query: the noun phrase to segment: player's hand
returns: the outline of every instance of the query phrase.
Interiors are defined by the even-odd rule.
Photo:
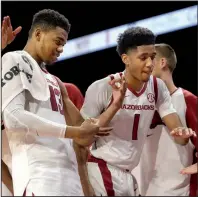
[[[184,138],[188,138],[192,136],[196,136],[196,134],[191,128],[183,127],[179,127],[177,128],[176,128],[170,132],[171,135],[175,137],[176,136]]]
[[[127,86],[124,76],[123,76],[119,79],[114,79],[109,82],[109,85],[111,85],[113,91],[112,93],[113,97],[113,101],[112,105],[113,104],[119,108],[121,107],[124,99],[127,88]]]
[[[110,127],[100,127],[91,119],[87,119],[82,123],[81,127],[81,131],[79,133],[78,137],[74,139],[77,144],[84,146],[89,146],[95,141],[97,137],[102,136],[108,136],[110,131],[114,128]]]
[[[4,17],[2,24],[2,49],[3,49],[14,40],[17,34],[21,32],[20,31],[22,30],[22,27],[21,26],[17,27],[13,32],[13,29],[11,23],[10,18],[11,17],[8,16]]]
[[[186,174],[190,174],[188,175],[193,174],[194,174],[198,173],[198,163],[197,163],[195,164],[194,164],[188,167],[181,170],[180,173],[184,175]]]
[[[67,90],[63,82],[58,78],[56,78],[61,91],[61,94],[63,98],[63,100],[69,98]]]

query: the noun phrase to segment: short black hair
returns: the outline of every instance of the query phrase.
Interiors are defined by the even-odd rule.
[[[120,56],[123,54],[128,52],[128,50],[133,49],[138,47],[136,46],[155,44],[156,37],[152,31],[146,28],[142,27],[131,27],[124,31],[123,33],[119,34],[117,41],[117,48],[116,50]]]
[[[69,34],[71,26],[68,19],[63,15],[56,11],[49,9],[44,9],[38,12],[34,15],[30,31],[29,32],[29,36],[30,38],[33,32],[36,27],[40,27],[44,30],[49,30],[53,28],[59,27],[63,29]]]

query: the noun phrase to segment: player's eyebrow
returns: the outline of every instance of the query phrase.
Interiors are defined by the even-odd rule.
[[[143,53],[138,56],[142,57],[140,56],[147,56],[151,54],[148,53]],[[156,52],[154,52],[150,55],[155,56],[156,54]]]

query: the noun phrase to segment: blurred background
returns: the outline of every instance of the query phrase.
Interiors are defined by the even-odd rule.
[[[116,51],[116,43],[117,35],[122,32],[128,27],[134,25],[141,25],[149,28],[158,35],[157,39],[157,43],[165,43],[169,44],[174,48],[177,55],[178,61],[177,67],[174,73],[174,79],[177,86],[187,89],[197,95],[197,6],[197,2],[172,1],[160,2],[145,2],[141,1],[137,2],[132,1],[120,2],[106,2],[102,1],[94,2],[69,2],[59,1],[53,2],[45,1],[43,2],[39,1],[29,2],[19,1],[15,2],[7,1],[2,1],[2,12],[1,13],[2,17],[9,15],[14,28],[20,25],[23,27],[22,31],[11,45],[9,45],[4,52],[16,50],[22,50],[26,43],[33,16],[39,10],[48,8],[56,10],[67,17],[71,24],[71,31],[69,35],[69,40],[59,61],[53,65],[47,67],[49,72],[59,77],[62,81],[72,83],[78,86],[83,94],[91,83],[110,74],[124,70],[124,65],[121,60]]]

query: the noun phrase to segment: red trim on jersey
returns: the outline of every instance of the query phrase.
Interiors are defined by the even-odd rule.
[[[140,114],[135,114],[133,126],[132,135],[132,140],[137,140],[138,138],[138,128],[139,124]]]
[[[89,156],[88,162],[93,162],[98,164],[102,177],[104,184],[107,194],[107,196],[115,196],[115,192],[113,188],[113,185],[111,173],[107,166],[107,164],[104,160],[96,158],[91,155],[90,154],[90,158]]]
[[[157,103],[158,95],[158,91],[157,80],[155,76],[153,76],[154,92],[155,92],[155,105]]]
[[[26,188],[24,192],[23,195],[24,196],[26,196]],[[32,191],[32,196],[35,196],[33,192]]]
[[[176,92],[178,92],[176,91],[180,88],[177,88],[177,89],[173,91],[170,95],[171,96]]]
[[[184,96],[186,104],[187,109],[186,110],[186,122],[188,127],[195,131],[198,136],[197,121],[197,96],[196,96],[190,92],[184,89],[182,89]],[[190,196],[196,196],[196,192],[198,188],[197,186],[197,182],[198,176],[197,174],[193,174],[192,176],[191,174],[190,187]],[[197,152],[198,151],[197,142],[197,137],[194,137],[194,135],[191,139],[193,143],[196,148]],[[197,159],[194,153],[194,162],[192,163],[196,163],[197,161]]]
[[[113,75],[109,75],[109,76],[111,79],[112,81],[114,78],[114,76]]]
[[[46,69],[42,68],[40,69],[47,74],[49,73]]]
[[[139,93],[137,92],[133,89],[131,88],[133,87],[131,87],[127,84],[128,87],[127,88],[137,97],[141,96],[144,92],[145,91],[147,86],[147,81],[144,85],[144,86],[140,92]]]

